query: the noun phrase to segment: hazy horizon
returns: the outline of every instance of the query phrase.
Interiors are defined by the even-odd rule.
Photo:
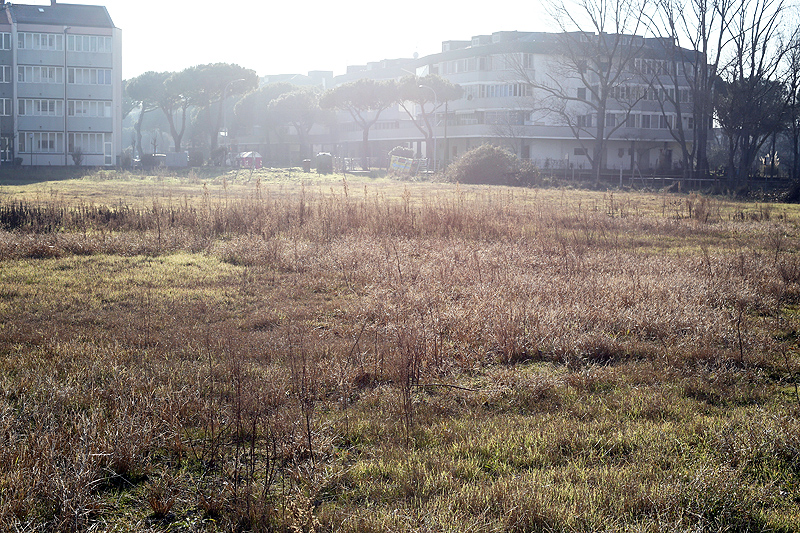
[[[501,31],[546,31],[543,10],[536,4],[501,10],[482,10],[477,17],[462,5],[411,0],[401,8],[378,7],[364,0],[349,1],[347,6],[330,9],[331,4],[315,0],[308,2],[278,6],[234,0],[222,4],[205,0],[190,4],[143,0],[136,2],[121,0],[75,0],[68,3],[106,6],[115,25],[122,30],[122,61],[123,78],[127,79],[148,71],[176,71],[200,64],[220,62],[234,63],[255,70],[259,76],[302,73],[318,70],[343,74],[349,65],[360,65],[379,60],[429,55],[441,51],[441,41],[468,40],[473,36]],[[50,0],[30,0],[19,3],[48,5]],[[177,46],[180,52],[170,51]]]

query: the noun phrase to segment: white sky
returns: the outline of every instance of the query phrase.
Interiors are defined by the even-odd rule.
[[[149,70],[176,71],[198,64],[218,62],[236,63],[256,71],[259,75],[293,73],[304,74],[311,70],[328,70],[338,74],[344,73],[347,66],[400,57],[412,57],[415,52],[422,56],[441,51],[441,42],[445,40],[469,40],[473,35],[488,34],[498,31],[549,31],[547,21],[538,1],[498,4],[497,10],[489,3],[456,2],[452,0],[405,0],[401,2],[383,2],[372,0],[248,0],[197,1],[173,0],[64,0],[64,3],[105,5],[116,26],[122,30],[123,54],[123,78],[130,78]],[[47,0],[21,0],[20,3],[49,4]]]

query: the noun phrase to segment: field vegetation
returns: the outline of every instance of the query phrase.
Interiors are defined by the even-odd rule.
[[[501,532],[546,531],[800,531],[800,349],[800,210],[794,205],[745,203],[693,194],[492,187],[312,176],[283,170],[174,176],[100,172],[53,181],[3,180],[0,206],[0,531],[376,531]]]

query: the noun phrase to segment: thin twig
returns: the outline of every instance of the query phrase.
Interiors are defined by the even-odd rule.
[[[413,385],[420,388],[433,387],[437,387],[448,388],[467,391],[472,392],[478,392],[482,389],[476,389],[455,385],[451,384],[435,383],[431,383],[427,384],[419,384]]]

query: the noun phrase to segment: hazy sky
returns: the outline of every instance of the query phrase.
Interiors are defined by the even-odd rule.
[[[269,0],[262,2],[257,0],[189,1],[177,0],[65,0],[64,3],[105,4],[116,26],[122,30],[123,48],[123,78],[129,78],[150,70],[174,71],[202,63],[229,62],[253,69],[259,74],[305,73],[310,70],[329,70],[337,74],[343,73],[348,65],[411,56],[416,52],[422,56],[441,51],[441,40],[469,40],[474,35],[513,30],[526,31],[547,31],[546,21],[537,1],[504,4],[494,11],[491,4],[482,3],[477,10],[471,2],[444,0],[405,0],[401,2],[377,2],[373,0]],[[21,0],[20,3],[47,4],[49,0]]]

